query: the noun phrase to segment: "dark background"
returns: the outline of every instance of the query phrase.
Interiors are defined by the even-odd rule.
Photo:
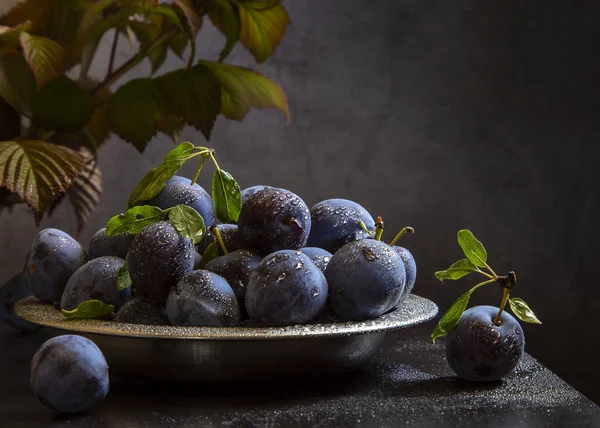
[[[417,234],[401,241],[413,252],[420,268],[415,293],[435,300],[444,312],[453,300],[475,282],[475,278],[439,283],[432,274],[462,257],[455,238],[457,230],[468,227],[487,246],[490,263],[498,273],[515,269],[519,282],[513,294],[526,300],[543,322],[543,326],[524,325],[527,341],[526,350],[592,399],[600,403],[600,370],[597,365],[598,313],[599,202],[597,197],[600,75],[600,2],[582,1],[373,1],[343,0],[311,1],[285,0],[293,22],[275,55],[259,69],[281,84],[288,96],[292,118],[287,130],[283,116],[275,111],[254,111],[241,123],[219,119],[209,146],[217,148],[220,165],[236,176],[242,188],[259,183],[284,187],[301,195],[309,205],[334,196],[353,199],[385,219],[387,241],[404,225],[414,226]],[[86,246],[93,233],[124,208],[130,191],[147,170],[157,164],[174,143],[158,136],[141,156],[135,149],[113,137],[99,155],[106,189],[102,203],[79,238]],[[0,216],[0,237],[4,250],[0,262],[0,281],[18,271],[37,228],[24,209]],[[215,60],[225,39],[207,23],[200,36],[198,56]],[[75,221],[67,205],[41,224],[75,233]],[[471,304],[500,304],[500,290],[492,286],[477,293]],[[111,37],[107,35],[93,70],[103,74]],[[238,46],[229,61],[242,65],[254,64],[248,54]],[[201,133],[186,128],[180,139],[205,144]],[[119,48],[118,63],[129,57],[130,49],[124,41]],[[171,56],[161,71],[181,66],[178,59]],[[147,64],[126,76],[130,78],[144,74]],[[191,165],[183,170],[190,177],[194,170]],[[201,184],[208,184],[206,171]]]

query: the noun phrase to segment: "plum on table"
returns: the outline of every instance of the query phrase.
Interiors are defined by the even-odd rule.
[[[168,325],[169,321],[166,313],[166,309],[164,305],[157,304],[141,297],[135,297],[124,304],[116,313],[112,321],[136,324],[153,325]]]
[[[62,413],[76,413],[86,411],[105,398],[109,388],[109,379],[107,362],[99,348],[89,339],[76,335],[61,335],[46,341],[35,354],[31,363],[30,385],[35,395],[42,404],[50,409]]]
[[[246,293],[246,309],[250,318],[264,325],[271,326],[278,326],[308,323],[318,315],[325,305],[328,294],[328,285],[323,274],[307,255],[300,251],[288,250],[280,250],[265,257],[251,274]]]
[[[48,228],[39,232],[32,241],[23,272],[25,281],[34,296],[42,301],[51,303],[60,301],[64,289],[71,275],[87,261],[87,256],[82,246],[68,234],[60,230],[52,228]]]
[[[310,257],[314,264],[323,272],[324,272],[328,264],[331,259],[332,255],[331,253],[321,248],[313,247],[305,247],[301,249],[303,253]]]
[[[106,228],[101,228],[95,233],[90,242],[88,250],[88,261],[103,256],[113,256],[125,259],[131,243],[135,237],[135,235],[126,233],[119,234],[114,236],[108,237],[106,233]]]
[[[124,260],[117,257],[107,256],[104,256],[91,260],[75,271],[67,283],[61,299],[60,308],[66,310],[71,310],[76,309],[79,304],[85,301],[93,299],[101,301],[109,305],[113,305],[115,310],[120,309],[127,301],[131,299],[131,287],[121,291],[117,288],[117,277],[119,269],[123,266]]]

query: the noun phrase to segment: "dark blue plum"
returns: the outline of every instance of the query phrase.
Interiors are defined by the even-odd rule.
[[[162,209],[167,209],[181,204],[190,206],[196,210],[203,219],[206,226],[209,227],[213,224],[215,219],[212,199],[204,189],[196,183],[191,187],[191,180],[184,177],[175,176],[168,181],[159,195],[143,203],[145,205],[149,205],[156,206]]]
[[[243,205],[251,196],[252,196],[259,191],[271,186],[261,185],[256,185],[245,189],[241,191],[241,201]]]
[[[110,237],[106,236],[106,228],[102,228],[95,233],[90,242],[88,252],[88,261],[103,256],[113,256],[125,259],[130,246],[135,236],[135,235],[125,233]]]
[[[89,339],[76,335],[61,335],[53,338],[45,342],[35,354],[31,364],[30,384],[35,395],[42,404],[52,410],[62,413],[75,413],[87,411],[106,397],[109,387],[109,379],[107,362],[99,348]]]
[[[14,315],[13,311],[13,307],[16,302],[31,295],[31,292],[24,280],[22,272],[12,277],[4,284],[0,288],[0,320],[14,328],[24,332],[32,332],[38,330],[40,327],[34,324],[28,322]]]
[[[166,309],[164,305],[157,304],[145,299],[137,297],[130,300],[121,307],[116,313],[112,321],[136,324],[153,325],[168,325],[169,321],[166,313]]]
[[[364,239],[348,243],[335,253],[326,268],[325,275],[329,285],[330,303],[334,313],[348,321],[357,321],[377,317],[392,309],[397,305],[405,287],[405,270],[403,262],[399,255],[388,244],[372,239]]]
[[[117,257],[107,256],[103,256],[90,261],[78,269],[71,277],[66,286],[61,299],[61,309],[72,310],[76,308],[81,303],[88,300],[95,299],[114,306],[116,311],[131,298],[131,287],[123,291],[119,291],[117,287],[117,277],[119,269],[123,266],[124,260]]]
[[[232,288],[225,279],[207,270],[195,270],[182,278],[169,296],[166,305],[167,315],[172,325],[189,326],[223,327],[239,325],[241,321],[240,308]]]
[[[464,311],[457,326],[446,337],[446,354],[448,362],[453,371],[461,378],[472,381],[485,382],[497,381],[507,375],[515,368],[524,352],[525,342],[524,333],[518,321],[510,314],[504,311],[501,316],[499,327],[493,323],[500,309],[492,306],[477,306]]]
[[[239,304],[242,315],[245,317],[245,298],[247,287],[251,273],[260,264],[261,258],[246,250],[237,250],[226,255],[218,257],[210,261],[206,264],[205,269],[214,273],[226,279],[234,291]]]
[[[87,261],[87,256],[83,248],[76,240],[66,233],[57,229],[48,228],[41,231],[33,239],[23,272],[26,283],[33,295],[42,301],[51,303],[60,301],[62,294],[67,283],[72,274]]]
[[[251,275],[246,294],[246,307],[249,317],[262,325],[271,326],[282,326],[308,323],[318,315],[326,303],[328,292],[328,285],[323,274],[307,255],[300,251],[288,250],[280,250],[265,257]]]
[[[326,250],[333,254],[344,245],[352,241],[368,238],[371,236],[360,226],[360,220],[363,221],[368,230],[372,231],[375,227],[375,221],[365,208],[355,202],[345,199],[330,199],[319,202],[310,209],[311,221],[311,229],[307,244],[308,247],[318,247]]]
[[[413,256],[409,250],[403,247],[395,246],[393,248],[396,252],[401,257],[404,264],[405,269],[406,273],[406,283],[404,291],[403,296],[410,294],[412,292],[414,285],[416,281],[417,272],[417,268],[415,260]]]
[[[195,258],[195,249],[192,241],[179,235],[170,223],[162,221],[152,224],[146,227],[137,235],[132,243],[127,257],[129,271],[133,286],[138,294],[156,303],[164,303],[172,289],[184,275],[192,271],[194,267]]]
[[[263,254],[269,254],[276,251],[285,249],[296,250],[302,248],[306,243],[311,227],[310,213],[304,201],[297,195],[287,190],[278,188],[269,187],[257,192],[247,200],[242,207],[238,221],[239,233],[247,249]]]
[[[303,253],[310,257],[314,264],[323,272],[325,271],[327,265],[331,259],[332,255],[331,253],[323,249],[315,247],[305,247],[301,249]]]
[[[217,227],[226,248],[229,253],[245,247],[239,235],[238,226],[234,224],[219,224]],[[207,229],[207,233],[197,247],[199,253],[202,255],[210,243],[214,242],[214,235],[210,229],[210,224]],[[219,254],[223,255],[220,245],[217,245]]]
[[[198,266],[201,260],[201,254],[196,251],[195,250],[193,255],[194,259],[194,267],[195,269],[197,265]]]

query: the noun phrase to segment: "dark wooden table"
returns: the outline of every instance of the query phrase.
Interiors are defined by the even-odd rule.
[[[428,339],[429,325],[389,334],[379,355],[362,369],[342,376],[290,383],[209,385],[203,384],[185,386],[135,383],[113,378],[108,398],[86,415],[59,416],[40,405],[29,389],[29,363],[35,351],[44,340],[43,333],[22,335],[0,325],[0,427],[14,428],[42,426],[83,428],[108,427],[124,428],[135,427],[294,427],[298,426],[321,427],[465,427],[600,427],[600,408],[560,379],[527,354],[515,372],[501,383],[483,386],[462,381],[453,376],[446,363],[442,341],[433,346]]]

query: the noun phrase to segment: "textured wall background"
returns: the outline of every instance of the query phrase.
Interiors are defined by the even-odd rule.
[[[272,111],[252,112],[242,124],[219,119],[210,146],[217,147],[220,165],[233,173],[243,187],[262,183],[284,187],[301,194],[309,205],[329,197],[352,198],[386,221],[388,240],[404,225],[414,225],[417,234],[402,241],[416,256],[420,272],[414,292],[436,300],[443,311],[474,279],[442,284],[433,277],[433,271],[446,267],[461,256],[454,234],[461,228],[469,228],[486,244],[491,264],[499,273],[514,269],[520,279],[514,294],[527,300],[545,324],[538,326],[525,325],[527,350],[580,390],[600,402],[600,371],[594,346],[599,336],[595,318],[600,308],[597,288],[600,226],[596,220],[600,208],[597,193],[600,126],[598,111],[600,63],[598,52],[600,3],[560,1],[422,1],[404,0],[368,2],[355,0],[301,1],[285,1],[294,22],[280,48],[261,70],[279,82],[288,94],[293,121],[287,130],[282,114]],[[106,189],[102,203],[79,239],[85,244],[110,216],[123,210],[129,193],[148,169],[156,165],[174,143],[158,136],[142,154],[113,137],[99,155]],[[0,280],[18,271],[36,228],[24,209],[0,216],[0,239],[5,249],[0,261]],[[207,23],[200,36],[199,56],[216,59],[224,39]],[[75,233],[74,217],[66,205],[42,224]],[[472,303],[500,304],[500,290],[481,291]],[[231,61],[241,65],[253,64],[243,49],[235,48]],[[107,38],[93,70],[104,73],[108,47]],[[204,143],[201,133],[186,128],[180,139]],[[171,57],[161,71],[179,67],[179,59]],[[128,45],[122,42],[117,60],[129,57]],[[140,69],[126,76],[131,79],[142,74]],[[191,165],[183,171],[189,176],[194,172]]]

